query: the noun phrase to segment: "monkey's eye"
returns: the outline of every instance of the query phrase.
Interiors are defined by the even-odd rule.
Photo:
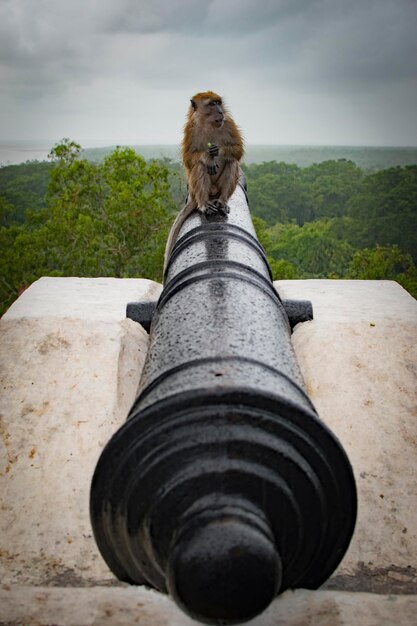
[[[217,103],[214,101],[210,101],[209,105],[212,106],[213,106]]]

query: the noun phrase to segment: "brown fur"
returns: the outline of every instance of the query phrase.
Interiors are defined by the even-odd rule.
[[[182,144],[182,158],[187,178],[189,194],[189,201],[177,216],[171,229],[166,246],[165,254],[164,271],[183,223],[194,210],[205,212],[210,199],[216,198],[227,210],[227,202],[235,190],[239,177],[239,162],[243,156],[244,150],[243,140],[240,131],[225,107],[220,96],[213,92],[208,91],[195,95],[191,100],[191,104],[188,111]],[[209,152],[209,145],[218,146],[218,154],[213,157]],[[215,173],[209,174],[207,168],[214,165],[216,169]]]

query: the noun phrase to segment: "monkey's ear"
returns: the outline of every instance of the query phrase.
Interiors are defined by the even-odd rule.
[[[193,110],[196,110],[196,102],[192,99],[190,101],[191,103],[191,107],[192,105]]]

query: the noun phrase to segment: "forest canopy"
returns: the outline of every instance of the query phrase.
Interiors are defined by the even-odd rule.
[[[147,161],[131,148],[117,148],[98,162],[88,161],[77,142],[64,139],[52,149],[49,162],[29,162],[0,168],[0,240],[1,312],[7,309],[20,292],[41,276],[88,276],[143,277],[161,281],[164,245],[176,211],[184,203],[186,188],[180,164],[169,159]],[[370,172],[361,169],[352,161],[340,159],[326,161],[306,167],[275,161],[242,165],[247,181],[250,207],[259,238],[266,251],[275,279],[316,278],[395,279],[417,298],[417,165],[411,165]]]

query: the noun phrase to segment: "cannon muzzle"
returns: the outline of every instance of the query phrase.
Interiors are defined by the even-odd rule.
[[[119,579],[169,592],[183,610],[199,621],[215,624],[243,623],[263,611],[276,595],[291,587],[317,588],[331,575],[346,551],[353,532],[356,515],[356,492],[352,469],[340,442],[320,420],[307,394],[291,343],[288,317],[271,279],[269,266],[254,231],[243,186],[238,186],[230,201],[230,215],[209,219],[194,212],[184,225],[167,266],[165,285],[152,319],[149,348],[140,384],[139,394],[126,422],[106,445],[96,467],[91,490],[91,518],[96,542],[107,564]]]

